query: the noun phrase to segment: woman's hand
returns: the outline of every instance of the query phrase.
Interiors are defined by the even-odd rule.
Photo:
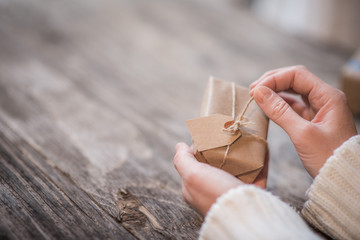
[[[210,208],[217,198],[232,188],[245,184],[239,180],[239,179],[222,170],[197,161],[194,156],[191,148],[184,143],[178,143],[176,146],[176,153],[174,159],[174,164],[182,179],[182,192],[184,200],[193,207],[200,213],[205,216]],[[268,153],[265,162],[265,166],[255,181],[254,184],[262,188],[266,188],[266,183],[268,168]]]
[[[294,144],[298,154],[308,172],[312,177],[316,177],[320,169],[326,161],[340,145],[351,137],[357,134],[356,128],[351,114],[348,107],[345,95],[340,91],[330,86],[311,73],[304,66],[293,66],[274,70],[266,73],[250,86],[251,90],[251,95],[254,95],[255,101],[268,117],[285,130]],[[283,91],[300,94],[303,101],[300,101],[284,93],[276,94]]]

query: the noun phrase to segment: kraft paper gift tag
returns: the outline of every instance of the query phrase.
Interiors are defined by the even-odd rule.
[[[204,93],[201,109],[201,117],[199,118],[186,121],[193,139],[195,156],[199,162],[203,162],[222,169],[235,176],[246,183],[252,183],[261,171],[264,165],[264,160],[267,148],[266,142],[268,126],[268,119],[257,105],[255,101],[250,101],[249,90],[231,83],[215,79],[211,77]],[[225,131],[229,126],[233,125],[234,120],[238,120],[238,127],[233,131]]]

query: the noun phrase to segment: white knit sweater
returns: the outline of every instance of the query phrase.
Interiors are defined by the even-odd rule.
[[[334,152],[321,169],[307,193],[308,199],[301,213],[302,218],[288,205],[272,194],[252,185],[241,186],[231,190],[221,196],[211,208],[206,217],[200,232],[200,239],[322,239],[307,226],[303,219],[324,233],[335,239],[360,239],[360,134],[348,140]]]

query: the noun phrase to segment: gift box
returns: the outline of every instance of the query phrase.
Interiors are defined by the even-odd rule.
[[[360,48],[359,48],[352,58],[346,63],[342,70],[342,89],[346,95],[350,109],[354,115],[360,115]]]
[[[229,82],[222,81],[211,77],[204,93],[200,113],[200,118],[192,119],[186,121],[192,137],[193,142],[194,154],[197,160],[222,169],[235,176],[245,183],[252,183],[256,178],[264,166],[264,162],[267,146],[266,142],[268,126],[268,119],[262,111],[250,97],[248,89]]]

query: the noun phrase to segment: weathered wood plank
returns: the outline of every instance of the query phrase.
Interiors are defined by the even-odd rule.
[[[92,2],[85,0],[74,1],[66,0],[45,5],[39,0],[13,0],[0,5],[0,114],[2,121],[0,132],[14,132],[20,142],[11,142],[13,151],[25,152],[26,158],[21,158],[27,168],[24,174],[18,169],[8,167],[6,171],[14,172],[22,185],[25,174],[41,173],[42,186],[56,184],[48,199],[45,194],[49,187],[41,189],[44,194],[36,200],[52,202],[59,193],[63,200],[57,207],[61,210],[66,201],[73,202],[74,216],[86,221],[80,210],[85,201],[89,212],[97,210],[102,218],[107,219],[96,234],[113,231],[115,238],[124,233],[122,227],[139,239],[195,239],[202,220],[200,216],[184,203],[181,196],[180,179],[172,165],[173,147],[177,141],[191,141],[184,120],[197,116],[203,88],[210,74],[246,85],[261,75],[264,71],[285,65],[304,64],[329,83],[336,86],[338,70],[346,59],[346,55],[320,48],[298,39],[283,35],[261,24],[247,10],[230,7],[225,1],[155,1],[135,0]],[[304,194],[311,181],[304,170],[286,134],[278,127],[272,124],[269,131],[270,162],[269,189],[297,208],[301,207],[305,199]],[[64,224],[58,230],[60,236],[78,237]],[[20,195],[11,195],[0,207],[1,211],[6,212],[6,205],[18,199]],[[43,210],[27,217],[37,219],[49,212]],[[9,216],[9,223],[19,223],[26,220]],[[26,192],[32,191],[33,185],[23,185]],[[13,232],[9,225],[3,225],[4,232]],[[87,226],[81,225],[80,235]],[[83,195],[77,199],[79,190]]]
[[[18,136],[0,120],[0,199],[1,203],[0,212],[1,217],[0,222],[0,235],[2,239],[81,239],[89,238],[98,239],[134,239],[130,233],[120,226],[116,220],[112,218],[96,205],[86,193],[75,185],[71,179],[53,166],[49,165],[46,159],[26,142]],[[33,160],[34,158],[41,163],[46,173],[41,170]]]
[[[28,139],[31,135],[32,143],[37,149],[41,149],[42,154],[45,154],[50,161],[54,161],[58,163],[55,167],[67,174],[78,183],[80,187],[85,189],[102,209],[115,218],[127,229],[132,233],[139,238],[177,238],[195,238],[196,231],[189,233],[187,229],[194,229],[198,228],[201,218],[190,209],[182,200],[179,186],[175,188],[179,190],[172,190],[169,186],[174,183],[163,183],[144,174],[137,176],[137,169],[133,162],[127,166],[111,169],[106,172],[106,177],[110,180],[105,181],[101,179],[103,169],[90,166],[85,157],[76,148],[68,143],[72,141],[67,137],[57,128],[55,119],[51,119],[35,100],[28,96],[25,92],[17,97],[3,92],[0,96],[2,102],[12,102],[12,106],[16,106],[17,111],[23,114],[20,119],[13,118],[11,124],[27,119],[26,122],[21,122],[23,127],[29,124],[26,128],[21,129],[22,132]],[[126,200],[120,193],[122,192],[129,192],[142,202],[137,201],[138,205],[126,207]],[[125,218],[119,217],[124,214],[128,215],[127,211],[139,213],[131,218]],[[19,92],[20,88],[16,90],[9,87],[7,89],[11,92]],[[170,179],[166,172],[160,178]],[[33,116],[26,117],[24,116],[29,113],[37,113]],[[7,115],[18,116],[16,112],[11,113]],[[132,161],[137,161],[137,157],[132,157]],[[149,173],[155,170],[150,168]],[[16,103],[22,101],[22,105]],[[40,130],[43,134],[37,134]],[[156,217],[150,214],[154,212]],[[35,163],[40,160],[34,159]],[[141,208],[146,214],[140,211]],[[137,220],[132,221],[133,217]],[[19,125],[13,125],[17,128]],[[135,218],[141,216],[138,220]]]

